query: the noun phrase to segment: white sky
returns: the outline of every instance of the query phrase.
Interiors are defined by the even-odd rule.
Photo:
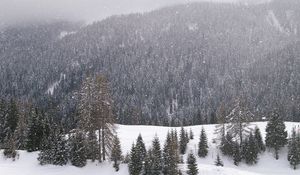
[[[150,11],[162,7],[175,4],[182,3],[200,1],[225,2],[235,2],[241,0],[0,0],[0,23],[5,23],[11,21],[22,21],[30,19],[46,19],[51,18],[74,19],[91,21],[98,20],[105,18],[112,15],[119,14],[125,14],[133,12],[141,12]]]

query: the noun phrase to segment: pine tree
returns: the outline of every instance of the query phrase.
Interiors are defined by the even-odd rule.
[[[178,167],[176,158],[177,150],[174,149],[174,142],[172,142],[172,137],[170,133],[168,133],[166,141],[164,146],[163,155],[163,174],[166,175],[173,175],[178,173]]]
[[[3,148],[4,139],[6,136],[5,132],[6,130],[5,126],[6,124],[7,112],[7,108],[6,101],[4,99],[0,99],[0,120],[1,118],[0,123],[0,148]]]
[[[115,131],[114,124],[114,119],[112,109],[112,100],[109,93],[109,88],[107,79],[103,76],[99,75],[94,78],[89,77],[84,81],[83,85],[79,94],[80,98],[79,109],[79,127],[86,132],[94,132],[98,131],[98,141],[99,147],[97,150],[98,154],[98,158],[100,162],[106,160],[106,156],[110,155]],[[91,142],[95,142],[92,139]]]
[[[157,136],[155,136],[154,140],[152,142],[152,165],[151,169],[152,175],[160,175],[162,171],[162,155],[161,148],[159,140]]]
[[[111,161],[113,161],[113,166],[117,172],[118,170],[119,172],[119,165],[122,159],[122,154],[120,141],[117,135],[116,135],[114,139],[113,144],[111,155]]]
[[[188,166],[187,174],[190,175],[196,175],[198,174],[198,170],[196,160],[193,154],[191,152],[188,156],[187,162]]]
[[[143,163],[140,155],[141,153],[140,154],[140,149],[136,149],[135,145],[133,144],[131,149],[130,156],[130,161],[128,167],[129,167],[129,171],[130,175],[140,175],[142,171],[143,167]]]
[[[216,166],[224,166],[224,165],[218,153],[215,163]]]
[[[258,127],[256,125],[255,131],[255,135],[254,135],[258,148],[260,153],[265,151],[265,147],[264,143],[262,139],[261,133]]]
[[[151,149],[149,149],[147,153],[145,158],[144,169],[143,175],[152,175],[153,171],[152,169],[153,165],[153,153]]]
[[[249,126],[249,122],[253,121],[254,116],[251,112],[247,107],[246,103],[240,98],[239,98],[235,100],[234,108],[231,110],[230,114],[226,116],[226,121],[229,123],[227,127],[227,131],[233,135],[231,136],[238,138],[240,143],[242,144],[243,138],[244,135],[248,136],[249,134],[252,130]]]
[[[33,109],[31,109],[30,114],[29,122],[27,131],[26,148],[27,151],[30,152],[36,151],[40,149],[42,145],[42,141],[44,136],[44,131],[42,119],[41,113],[39,112],[37,108]]]
[[[87,159],[91,159],[93,162],[98,159],[99,159],[99,147],[98,138],[95,132],[96,131],[90,130],[92,131],[88,132],[87,137]]]
[[[183,127],[181,127],[180,135],[180,139],[179,144],[180,154],[185,154],[187,145],[188,140],[187,142],[188,137],[187,139],[186,137],[186,133]]]
[[[69,150],[67,148],[67,139],[66,141],[63,131],[62,133],[62,129],[58,128],[58,130],[55,134],[55,138],[53,144],[52,150],[53,154],[53,165],[58,165],[63,166],[61,165],[66,165],[68,161],[68,152]]]
[[[136,149],[139,149],[140,155],[143,162],[145,157],[146,157],[146,153],[147,153],[143,139],[140,133],[139,135],[136,142],[136,147],[135,145]]]
[[[224,102],[223,104],[223,101],[217,110],[217,121],[218,125],[216,125],[215,132],[214,132],[217,136],[216,140],[217,139],[219,141],[223,140],[222,139],[226,134],[226,129],[225,125],[226,121],[226,112]]]
[[[287,133],[285,130],[285,125],[282,119],[277,112],[274,111],[271,115],[270,120],[267,125],[266,130],[266,138],[265,143],[266,141],[266,147],[270,148],[275,150],[275,158],[278,159],[279,159],[279,157],[278,153],[280,149],[286,145],[287,141]]]
[[[232,156],[233,156],[234,148],[234,144],[232,135],[229,133],[227,133],[221,140],[220,150],[222,151],[223,155]]]
[[[70,146],[69,156],[71,164],[77,167],[82,167],[86,165],[87,159],[86,144],[86,140],[85,135],[82,131],[78,130],[76,130],[76,132],[71,134],[71,138],[69,140],[69,148]]]
[[[198,156],[201,157],[206,157],[208,152],[207,136],[206,135],[204,128],[202,128],[200,137],[200,141],[198,145]]]
[[[190,140],[192,140],[194,139],[194,135],[192,129],[190,129],[190,134],[189,132]]]
[[[242,157],[241,159],[241,154],[240,147],[238,142],[237,141],[234,145],[234,154],[233,155],[234,165],[238,166],[241,161]]]
[[[295,169],[298,167],[296,166],[300,164],[300,141],[299,134],[299,132],[297,137],[296,135],[296,131],[294,127],[292,131],[292,136],[289,141],[288,152],[288,162],[289,160],[291,167],[292,165],[293,169]]]
[[[244,158],[247,164],[253,164],[257,163],[258,155],[258,151],[259,151],[257,146],[256,141],[252,133],[251,132],[249,138],[247,142],[249,143],[245,144],[246,148],[245,146]]]

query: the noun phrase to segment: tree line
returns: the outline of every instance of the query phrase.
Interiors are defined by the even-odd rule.
[[[18,156],[17,150],[27,150],[28,152],[39,151],[38,159],[41,165],[49,164],[58,165],[65,165],[69,162],[73,165],[79,167],[85,166],[88,160],[101,162],[111,160],[114,168],[118,171],[120,163],[128,163],[130,174],[136,175],[143,174],[182,174],[177,165],[186,162],[188,165],[188,174],[197,174],[198,170],[196,160],[196,155],[200,158],[207,157],[209,150],[207,136],[203,127],[199,136],[198,148],[196,152],[187,152],[189,141],[195,137],[191,129],[188,131],[182,127],[178,133],[174,129],[168,132],[163,148],[161,147],[159,139],[157,136],[153,139],[151,147],[147,150],[141,135],[139,135],[136,141],[132,146],[130,153],[124,156],[122,155],[121,144],[114,127],[113,102],[110,96],[109,88],[107,79],[104,76],[100,75],[94,77],[90,77],[86,79],[76,97],[79,101],[79,109],[75,118],[77,126],[71,130],[65,130],[62,124],[55,120],[55,109],[50,112],[45,112],[32,105],[19,102],[13,99],[0,101],[0,116],[2,120],[0,122],[0,144],[5,156],[11,158],[16,159]],[[249,122],[253,120],[255,117],[243,102],[242,98],[237,98],[234,107],[228,115],[223,114],[224,109],[220,107],[217,118],[219,123],[216,127],[215,131],[217,136],[214,140],[223,155],[232,157],[234,163],[237,167],[241,161],[251,165],[258,162],[260,154],[267,150],[273,151],[276,159],[279,159],[279,150],[288,144],[288,161],[295,170],[300,163],[300,136],[299,129],[294,128],[289,139],[285,129],[285,125],[282,118],[276,110],[270,114],[266,130],[265,143],[263,140],[258,126],[253,130]],[[224,165],[218,153],[215,164],[219,167]],[[183,154],[188,154],[187,161],[183,160]]]

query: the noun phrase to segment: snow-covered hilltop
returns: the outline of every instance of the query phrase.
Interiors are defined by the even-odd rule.
[[[194,152],[197,156],[197,152],[196,150],[198,145],[201,128],[204,127],[207,133],[209,150],[208,154],[206,158],[202,158],[196,157],[200,175],[284,175],[297,175],[300,173],[300,169],[294,170],[291,168],[287,159],[287,148],[282,149],[279,156],[279,160],[275,160],[273,153],[269,152],[268,150],[264,153],[259,155],[259,159],[257,164],[250,166],[242,162],[239,166],[235,166],[232,159],[222,156],[221,158],[224,163],[224,167],[216,167],[214,163],[216,156],[220,152],[213,140],[216,136],[214,132],[216,125],[202,125],[196,126],[184,127],[189,131],[191,128],[194,133],[194,139],[188,143],[187,153]],[[68,175],[66,174],[79,175],[85,174],[92,175],[98,175],[99,173],[105,175],[129,175],[127,165],[122,164],[119,172],[115,172],[110,162],[96,163],[89,162],[84,168],[77,168],[71,165],[63,166],[56,166],[50,165],[40,166],[37,157],[38,152],[28,153],[23,151],[19,151],[20,155],[19,159],[15,161],[4,158],[1,150],[0,167],[0,174],[19,175]],[[167,134],[171,129],[175,129],[179,132],[180,128],[175,128],[152,126],[133,126],[117,125],[117,132],[121,141],[123,155],[130,151],[131,146],[136,140],[139,134],[141,134],[147,148],[150,147],[154,136],[156,135],[160,138],[161,145],[163,145]],[[258,126],[262,132],[262,137],[265,138],[265,132],[266,122],[258,122],[256,123],[251,123],[252,127]],[[290,132],[294,126],[299,128],[300,123],[296,123],[286,122],[286,130]],[[179,167],[185,172],[186,168],[186,164],[179,164]],[[187,154],[185,154],[182,160],[186,161]]]

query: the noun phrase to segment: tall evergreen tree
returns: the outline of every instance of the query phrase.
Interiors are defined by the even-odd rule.
[[[240,143],[242,143],[243,139],[244,136],[248,136],[249,134],[252,130],[249,126],[249,122],[253,121],[254,116],[248,108],[246,103],[244,99],[243,101],[242,98],[238,98],[235,100],[234,107],[229,114],[229,115],[226,116],[226,121],[229,123],[227,127],[227,131],[231,133],[233,137],[237,137],[238,138]]]
[[[188,167],[187,174],[190,175],[196,175],[198,174],[198,170],[196,161],[195,157],[191,152],[188,156],[187,161]]]
[[[162,153],[160,144],[159,140],[157,136],[155,136],[154,140],[152,142],[152,165],[151,169],[152,175],[160,175],[162,172]]]
[[[111,155],[111,161],[113,161],[113,166],[117,172],[118,170],[119,172],[119,165],[122,159],[122,154],[120,141],[117,135],[116,135],[114,139],[113,144]]]
[[[130,161],[128,167],[129,165],[129,171],[130,175],[140,175],[142,172],[143,168],[143,164],[142,159],[140,155],[141,153],[140,154],[140,149],[136,149],[136,147],[133,143],[130,154]]]
[[[87,152],[87,158],[92,160],[93,162],[98,159],[99,159],[99,147],[98,138],[95,132],[96,131],[90,130],[92,131],[88,132],[87,137],[87,144],[86,148]]]
[[[144,169],[143,175],[152,175],[153,173],[153,168],[152,170],[153,164],[153,153],[151,149],[149,149],[147,153],[145,158]]]
[[[296,131],[296,130],[297,129],[293,128],[292,133],[292,135],[290,139],[289,138],[288,155],[288,160],[293,168],[294,169],[295,169],[298,167],[296,166],[300,164],[300,139],[299,132],[297,136]]]
[[[112,100],[109,93],[109,88],[107,79],[103,76],[99,75],[94,78],[89,77],[84,81],[83,85],[79,94],[80,98],[79,109],[79,125],[81,129],[87,132],[93,132],[98,131],[98,139],[99,147],[97,151],[99,156],[98,155],[99,162],[106,160],[106,156],[110,155],[115,131],[114,124],[114,118],[112,110]]]
[[[163,155],[163,174],[166,175],[174,175],[178,173],[178,167],[176,158],[176,154],[177,150],[174,149],[174,142],[172,142],[171,134],[169,133],[168,133],[166,141],[164,146]]]
[[[68,161],[68,153],[69,151],[67,147],[67,141],[63,132],[62,128],[60,126],[55,134],[54,141],[52,145],[53,145],[51,149],[52,149],[53,155],[53,165],[58,165],[63,166],[61,165],[66,165]]]
[[[238,142],[235,142],[234,147],[234,151],[233,155],[234,165],[238,166],[242,159],[241,156],[241,152],[240,147]]]
[[[253,164],[257,163],[258,155],[258,151],[259,151],[257,146],[256,141],[252,133],[251,132],[249,138],[246,142],[248,143],[243,146],[245,146],[244,150],[244,155],[243,155],[245,160],[247,164]]]
[[[256,125],[255,132],[254,136],[259,150],[259,152],[264,152],[265,150],[265,146],[262,138],[261,133],[258,127]]]
[[[216,140],[217,139],[219,141],[223,140],[222,139],[226,134],[226,129],[225,125],[226,121],[226,112],[224,103],[222,102],[218,109],[217,110],[217,122],[218,124],[216,125],[215,132],[214,132],[217,136]]]
[[[194,138],[194,134],[191,128],[190,129],[189,136],[190,140],[193,140]]]
[[[76,130],[76,132],[71,134],[71,136],[69,140],[69,149],[70,147],[69,156],[71,164],[77,167],[81,167],[85,166],[87,161],[86,142],[85,133],[79,130]]]
[[[233,138],[231,134],[232,133],[227,133],[221,140],[220,150],[222,151],[223,155],[233,156],[234,149],[234,145]]]
[[[138,138],[137,136],[136,147],[135,145],[136,149],[139,149],[140,154],[142,161],[143,161],[146,156],[146,152],[147,153],[145,145],[141,134],[139,134]]]
[[[40,150],[40,149],[42,146],[43,138],[47,138],[45,137],[44,136],[44,130],[41,113],[39,112],[37,108],[33,109],[33,107],[30,112],[29,121],[27,130],[26,149],[26,150],[30,152]]]
[[[183,127],[181,127],[180,136],[179,146],[180,150],[180,154],[185,154],[188,140],[188,138],[186,138],[186,132]]]
[[[202,127],[200,138],[200,141],[198,145],[198,156],[201,157],[206,157],[208,153],[208,149],[207,138],[204,128]]]
[[[270,120],[267,125],[266,130],[266,141],[265,139],[266,147],[267,147],[271,149],[274,149],[275,153],[275,158],[278,159],[279,157],[278,153],[280,149],[286,145],[287,141],[287,133],[285,130],[285,125],[282,119],[279,115],[278,112],[275,111],[271,113]]]

